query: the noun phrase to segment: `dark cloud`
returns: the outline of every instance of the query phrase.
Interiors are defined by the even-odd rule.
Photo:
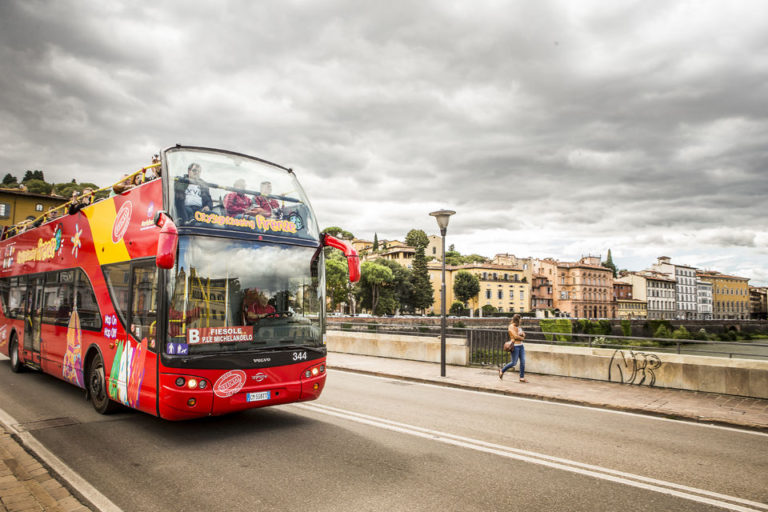
[[[765,239],[768,145],[768,15],[761,3],[611,2],[462,3],[393,1],[384,3],[280,1],[227,1],[209,5],[175,1],[151,4],[18,0],[0,3],[0,161],[6,173],[39,167],[58,180],[76,176],[103,184],[146,163],[151,154],[176,142],[219,147],[253,154],[296,169],[325,225],[340,225],[360,236],[403,237],[412,227],[437,231],[427,212],[446,206],[458,210],[449,230],[462,252],[528,252],[533,256],[578,257],[583,249],[649,256],[657,249],[672,255],[684,243],[698,255],[730,246],[742,248],[741,263],[723,259],[724,271],[766,268]]]

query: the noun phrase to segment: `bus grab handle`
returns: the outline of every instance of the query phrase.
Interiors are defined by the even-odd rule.
[[[357,252],[351,245],[328,234],[322,234],[322,242],[323,246],[328,246],[336,248],[344,252],[347,259],[349,271],[349,278],[350,282],[355,282],[359,281],[361,271],[359,257]]]
[[[156,260],[156,266],[160,268],[167,269],[173,268],[175,261],[178,243],[178,232],[174,223],[165,211],[158,211],[155,216],[155,225],[161,228],[158,237]]]

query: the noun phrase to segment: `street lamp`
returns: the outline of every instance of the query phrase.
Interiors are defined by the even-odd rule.
[[[446,376],[445,362],[446,356],[446,308],[445,304],[446,300],[445,269],[446,265],[445,260],[445,238],[450,217],[457,212],[450,210],[440,210],[428,214],[435,217],[442,237],[442,273],[441,296],[441,378]]]

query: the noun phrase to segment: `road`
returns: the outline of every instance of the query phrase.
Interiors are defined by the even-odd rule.
[[[11,374],[7,358],[0,361],[0,408],[106,497],[125,511],[382,510],[488,511],[495,510],[768,510],[768,438],[765,434],[393,380],[331,370],[323,397],[315,402],[249,411],[235,415],[180,423],[167,422],[130,410],[107,416],[98,415],[84,399],[81,390],[48,376],[35,373]]]

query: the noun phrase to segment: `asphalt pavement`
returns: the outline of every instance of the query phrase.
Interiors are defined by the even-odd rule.
[[[440,364],[331,352],[326,359],[329,369],[356,372],[409,381],[501,394],[667,417],[687,421],[701,422],[768,432],[768,400],[707,393],[595,381],[528,373],[525,383],[519,382],[517,373],[509,370],[501,381],[496,367],[466,367],[446,366],[446,377],[440,376]],[[76,497],[76,491],[69,489],[68,484],[23,447],[17,427],[0,421],[0,512],[44,511],[79,512],[97,509]]]

